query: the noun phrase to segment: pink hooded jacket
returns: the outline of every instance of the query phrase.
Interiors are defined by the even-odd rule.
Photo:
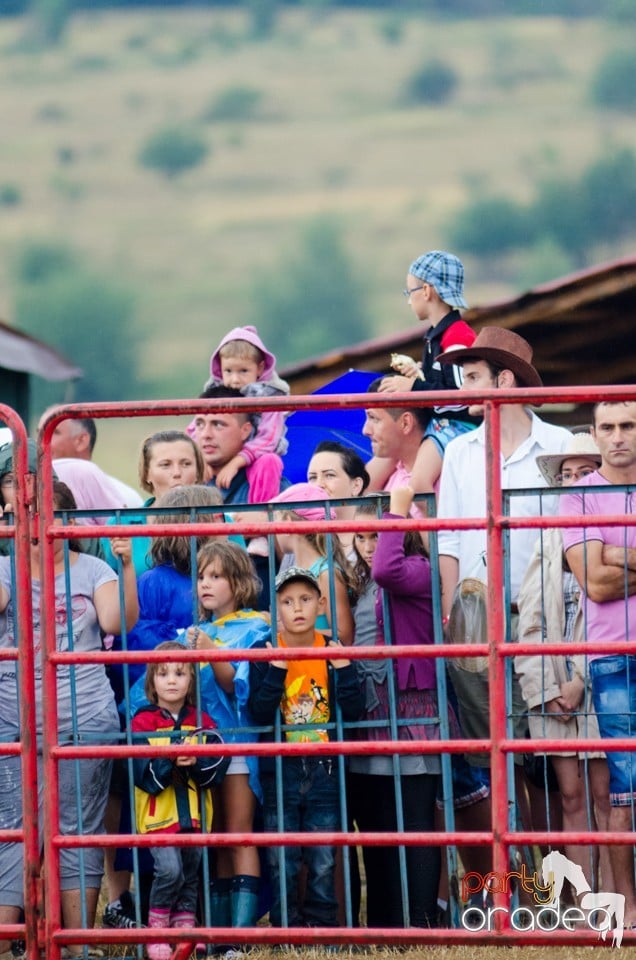
[[[264,369],[257,383],[247,385],[242,389],[243,395],[253,397],[279,395],[289,395],[289,385],[279,377],[275,370],[276,358],[265,346],[259,336],[256,327],[249,326],[236,327],[224,336],[210,358],[210,375],[216,381],[222,382],[222,374],[220,352],[223,346],[233,341],[240,340],[245,341],[260,351],[264,358]],[[286,412],[261,412],[255,432],[244,445],[241,452],[249,469],[262,454],[272,453],[283,456],[287,449],[287,443],[285,439],[285,426]]]
[[[222,380],[220,351],[224,346],[233,341],[240,340],[247,342],[260,351],[263,355],[265,364],[263,372],[259,379],[263,381],[269,381],[274,378],[278,379],[275,371],[276,357],[266,348],[258,334],[256,327],[248,325],[243,327],[236,327],[224,336],[210,358],[210,376],[217,380]]]

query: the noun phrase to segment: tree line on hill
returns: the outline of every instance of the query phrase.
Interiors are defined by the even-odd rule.
[[[0,15],[11,16],[24,13],[35,7],[65,8],[70,11],[115,8],[173,8],[177,7],[238,8],[270,7],[275,8],[304,8],[323,10],[343,8],[387,9],[386,0],[1,0]],[[392,0],[391,11],[424,14],[428,13],[450,17],[463,17],[505,15],[527,15],[580,17],[595,16],[599,13],[598,0],[544,0],[539,4],[534,0]],[[613,14],[630,18],[636,17],[633,0],[606,0],[604,7],[604,16]]]

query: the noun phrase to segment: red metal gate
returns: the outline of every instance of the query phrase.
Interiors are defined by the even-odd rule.
[[[238,411],[402,407],[400,395],[367,396],[270,398],[266,400],[186,401],[77,405],[61,408],[45,420],[39,441],[38,517],[31,516],[26,483],[26,431],[14,412],[0,407],[0,416],[14,430],[17,485],[15,523],[1,534],[14,539],[20,630],[17,656],[20,666],[20,741],[2,746],[2,755],[22,755],[24,830],[0,831],[0,842],[24,841],[25,923],[0,927],[0,936],[26,940],[28,957],[35,960],[43,949],[47,958],[58,960],[63,944],[145,944],[157,938],[150,930],[63,929],[59,867],[62,848],[175,845],[174,839],[121,834],[62,836],[59,826],[59,760],[88,757],[130,757],[144,748],[127,745],[99,746],[59,745],[55,719],[57,715],[56,672],[61,665],[110,662],[135,663],[169,659],[165,654],[63,652],[56,650],[53,543],[77,534],[73,527],[54,523],[50,442],[55,425],[64,419],[194,415],[199,412],[233,413]],[[262,833],[180,836],[179,844],[200,846],[324,844],[353,848],[358,845],[434,846],[492,844],[494,873],[502,876],[509,872],[511,848],[534,843],[566,842],[599,844],[599,833],[532,834],[510,827],[508,759],[509,754],[564,746],[564,741],[517,741],[507,736],[506,663],[517,653],[537,653],[532,644],[507,644],[505,612],[502,603],[505,569],[503,539],[505,530],[592,525],[599,517],[514,519],[504,513],[500,471],[499,407],[503,403],[553,403],[635,399],[636,389],[618,388],[492,391],[484,395],[487,438],[487,517],[458,520],[367,520],[364,530],[487,529],[489,645],[446,645],[440,642],[433,646],[348,649],[350,659],[464,656],[489,657],[491,739],[407,743],[401,739],[379,743],[344,742],[312,745],[314,755],[467,753],[490,751],[492,778],[492,829],[488,832],[464,832],[364,834],[343,830],[334,834]],[[189,956],[194,942],[326,944],[505,943],[545,944],[548,936],[543,930],[518,931],[509,926],[507,893],[494,892],[494,906],[500,908],[492,930],[441,929],[293,928],[201,928],[186,931],[167,929],[161,938],[174,944],[174,960]],[[46,785],[42,814],[42,855],[38,841],[37,748],[34,714],[33,637],[29,561],[30,537],[39,535],[42,557],[43,708],[47,721],[42,732],[43,776]],[[299,755],[307,752],[307,744],[228,744],[222,751],[228,755]],[[245,535],[316,532],[316,523],[280,521],[266,524],[247,521],[240,526]],[[598,940],[594,931],[557,929],[549,934],[550,943],[590,944]],[[209,654],[209,659],[280,659],[280,650],[217,651]],[[140,536],[149,533],[145,525],[129,525],[123,520],[110,528],[111,535]],[[544,643],[541,653],[586,652],[592,645]],[[215,520],[188,525],[189,535],[227,533]],[[359,529],[361,524],[326,519],[319,528],[329,533]],[[423,407],[456,400],[456,395],[449,392],[416,397]],[[602,844],[634,844],[634,834],[602,834]],[[168,524],[153,524],[153,536],[181,533],[183,528]],[[198,756],[220,748],[193,745],[178,750]],[[634,524],[633,517],[603,517],[603,525]],[[611,644],[611,653],[633,653],[634,643]],[[175,746],[153,748],[153,754],[175,756]],[[307,651],[288,649],[286,658],[303,659]],[[630,741],[616,740],[608,749],[629,749]],[[599,748],[598,741],[578,741],[579,749]],[[201,652],[193,651],[183,658],[201,662]],[[2,650],[1,659],[16,659],[16,652]],[[99,536],[101,532],[86,528],[87,536]]]

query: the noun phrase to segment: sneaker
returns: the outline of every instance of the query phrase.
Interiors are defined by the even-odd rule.
[[[138,925],[135,916],[135,909],[133,900],[130,892],[124,891],[119,899],[109,904],[104,908],[102,922],[102,927],[125,929],[136,929],[144,924]]]
[[[15,960],[27,960],[26,947],[25,941],[19,940],[12,941],[10,950],[11,956]]]

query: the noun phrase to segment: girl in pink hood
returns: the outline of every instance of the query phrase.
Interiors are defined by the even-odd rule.
[[[260,397],[290,395],[289,385],[279,377],[275,369],[276,358],[264,345],[254,326],[235,327],[225,335],[210,358],[210,378],[205,386],[220,385],[240,390],[245,397]],[[272,411],[259,414],[254,432],[242,449],[216,476],[216,486],[227,489],[241,468],[247,469],[251,493],[250,502],[264,502],[270,500],[280,489],[283,466],[281,458],[287,451],[285,420],[287,412]]]

